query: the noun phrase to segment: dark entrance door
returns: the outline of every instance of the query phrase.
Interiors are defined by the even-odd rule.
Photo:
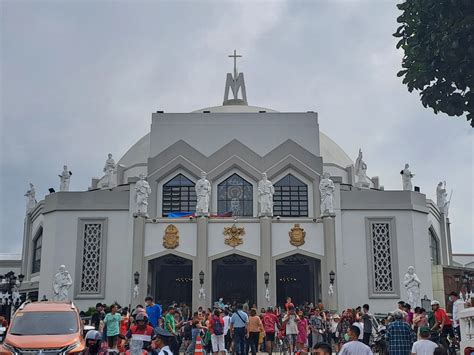
[[[219,298],[223,298],[226,303],[243,303],[249,300],[249,306],[257,302],[256,282],[256,261],[252,259],[236,254],[234,254],[212,261],[212,300],[216,302]]]
[[[295,305],[300,305],[306,302],[314,304],[319,301],[321,297],[320,290],[320,260],[305,256],[301,254],[295,254],[285,258],[276,261],[277,302],[280,306],[285,303],[286,297],[291,297]]]
[[[151,270],[152,276],[152,290],[155,300],[159,302],[165,307],[169,305],[173,302],[179,303],[184,302],[189,306],[192,302],[192,260],[191,260],[170,254],[150,261],[149,264],[149,270]]]

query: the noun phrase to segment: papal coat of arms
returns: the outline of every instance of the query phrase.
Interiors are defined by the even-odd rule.
[[[238,227],[234,224],[230,227],[225,227],[223,233],[226,237],[224,243],[225,241],[225,244],[235,248],[237,246],[243,244],[243,240],[242,236],[246,234],[245,233],[244,227]]]
[[[305,239],[306,233],[303,228],[301,228],[299,224],[294,224],[294,227],[289,231],[290,243],[292,245],[297,247],[301,246],[305,243]]]
[[[164,248],[169,249],[174,249],[179,246],[179,232],[176,226],[172,224],[171,224],[166,227],[165,232],[163,238],[163,244]]]

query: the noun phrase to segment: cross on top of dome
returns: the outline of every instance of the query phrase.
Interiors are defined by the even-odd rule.
[[[244,73],[238,73],[237,69],[236,60],[243,56],[237,54],[236,50],[233,51],[235,52],[227,57],[234,58],[234,73],[227,73],[225,89],[224,100],[223,105],[248,105],[247,101],[245,84],[244,77]],[[230,90],[231,92],[232,90],[233,98],[229,99]],[[239,89],[241,94],[241,98],[238,97]]]

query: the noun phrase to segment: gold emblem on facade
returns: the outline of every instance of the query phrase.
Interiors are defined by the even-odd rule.
[[[174,249],[179,246],[179,232],[176,226],[172,224],[169,224],[165,230],[165,233],[163,237],[163,244],[164,248],[169,249]]]
[[[235,248],[237,246],[243,244],[243,240],[242,236],[246,234],[245,233],[244,227],[238,227],[234,224],[230,227],[225,227],[223,233],[226,237],[224,243],[225,241],[225,244]]]
[[[289,231],[290,243],[292,245],[297,247],[301,246],[305,243],[305,239],[306,233],[303,228],[301,228],[299,224],[294,224],[294,227]]]

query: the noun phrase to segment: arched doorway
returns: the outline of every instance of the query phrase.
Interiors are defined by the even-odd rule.
[[[285,303],[286,297],[291,297],[295,305],[300,305],[306,302],[315,304],[321,300],[321,283],[320,260],[300,254],[295,254],[276,261],[277,304],[281,305]]]
[[[250,306],[257,302],[257,294],[256,285],[257,281],[256,268],[256,260],[236,254],[232,254],[212,261],[212,301],[216,301],[222,297],[226,303],[243,303],[248,301]]]
[[[181,303],[185,302],[188,306],[192,304],[192,260],[181,257],[173,254],[169,254],[149,261],[149,270],[151,274],[151,292],[157,302],[166,307],[173,302]]]

